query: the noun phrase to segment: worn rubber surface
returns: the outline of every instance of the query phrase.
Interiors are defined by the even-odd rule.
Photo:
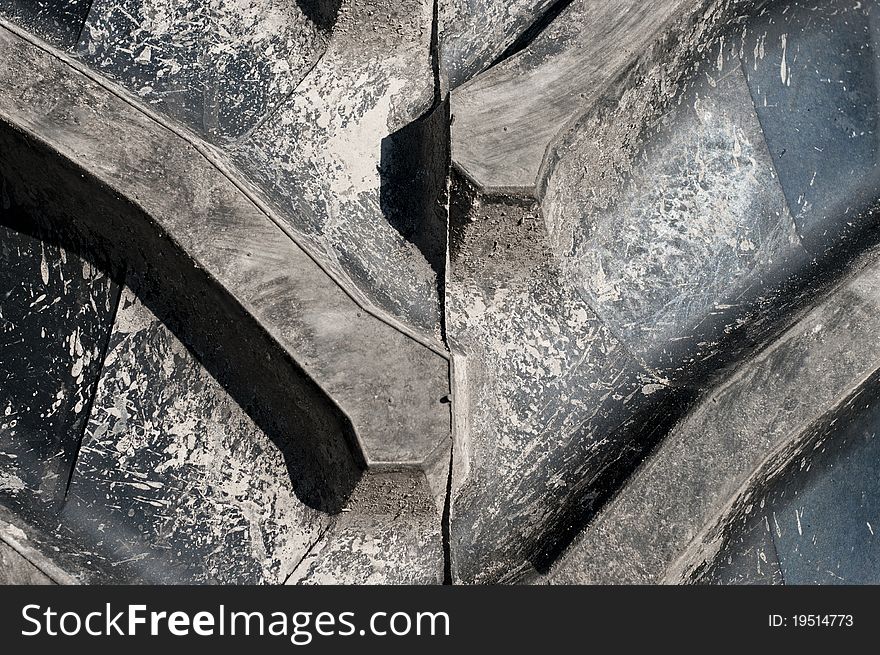
[[[876,474],[878,270],[880,3],[850,0],[459,1],[253,0],[0,0],[0,579],[12,582],[435,583],[856,583],[880,581]]]

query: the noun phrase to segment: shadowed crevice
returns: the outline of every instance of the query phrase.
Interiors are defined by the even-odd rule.
[[[548,7],[542,15],[495,59],[486,70],[498,65],[504,61],[514,56],[531,45],[557,18],[574,0],[559,0]]]
[[[300,9],[308,18],[322,30],[328,31],[332,30],[335,25],[342,0],[296,0]]]
[[[423,116],[383,139],[381,144],[380,183],[380,207],[387,221],[403,238],[418,249],[436,275],[438,296],[443,303],[446,256],[446,203],[449,160],[449,103],[445,100]]]

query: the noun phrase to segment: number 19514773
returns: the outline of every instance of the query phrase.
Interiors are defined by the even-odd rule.
[[[768,625],[775,628],[792,627],[800,628],[811,627],[821,628],[850,627],[854,627],[854,619],[853,615],[847,614],[797,614],[788,616],[784,616],[779,614],[770,614],[768,617]]]

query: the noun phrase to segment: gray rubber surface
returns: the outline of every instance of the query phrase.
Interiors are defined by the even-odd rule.
[[[873,439],[876,353],[877,136],[880,4],[853,0],[462,1],[250,0],[99,0],[80,2],[0,0],[0,553],[10,581],[296,583],[815,583],[876,581]]]

